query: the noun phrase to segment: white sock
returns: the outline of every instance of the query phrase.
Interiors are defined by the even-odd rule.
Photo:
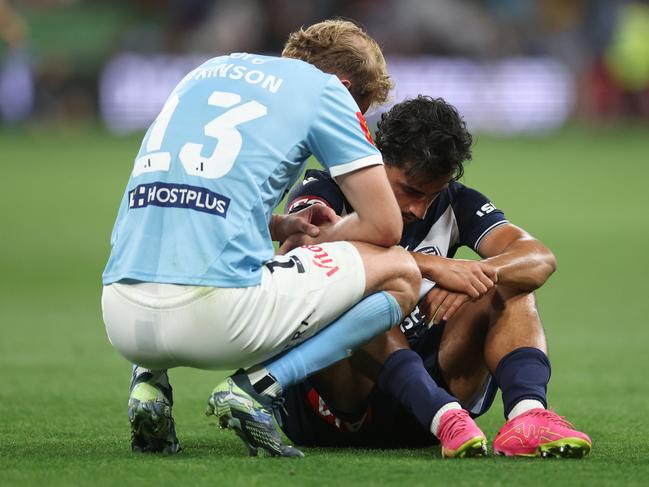
[[[248,376],[251,383],[256,391],[261,394],[273,397],[278,397],[282,392],[282,387],[264,366],[258,369],[248,372]],[[267,384],[261,391],[258,384],[262,379],[266,379]]]
[[[154,370],[148,369],[135,365],[134,364],[133,372],[133,376],[136,377],[144,373],[150,373],[153,377],[148,381],[153,384],[159,384],[166,388],[170,387],[167,373],[167,369]]]
[[[457,402],[452,402],[446,404],[440,408],[434,416],[431,425],[430,429],[431,433],[437,437],[438,430],[440,425],[440,421],[443,414],[449,410],[458,409],[462,409],[461,405]]]
[[[545,410],[545,406],[540,401],[531,399],[523,399],[516,404],[512,409],[508,415],[508,421],[532,409],[540,408]]]
[[[266,375],[268,374],[268,370],[264,367],[259,367],[255,366],[247,370],[246,372],[251,383],[252,384],[258,381]]]

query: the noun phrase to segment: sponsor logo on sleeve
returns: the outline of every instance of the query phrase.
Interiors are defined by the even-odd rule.
[[[476,213],[477,217],[481,217],[492,212],[496,209],[494,205],[490,202],[488,202],[483,205]]]
[[[356,114],[356,115],[359,121],[361,129],[367,140],[373,145],[375,145],[371,134],[369,130],[367,122],[362,114],[359,110]]]
[[[187,185],[156,182],[137,186],[129,192],[129,209],[145,208],[149,206],[184,208],[220,216],[226,218],[231,199],[201,187]]]

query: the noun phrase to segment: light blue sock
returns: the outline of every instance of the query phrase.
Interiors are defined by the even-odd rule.
[[[302,381],[311,375],[351,355],[351,352],[401,321],[401,309],[395,298],[387,292],[379,292],[369,296],[353,307],[314,336],[293,348],[265,365],[265,369],[269,372],[283,390]]]

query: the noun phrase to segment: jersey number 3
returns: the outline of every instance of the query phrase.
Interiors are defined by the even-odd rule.
[[[241,133],[236,129],[238,125],[267,115],[267,107],[256,101],[251,101],[241,105],[241,97],[236,93],[214,91],[209,98],[207,104],[218,107],[227,108],[227,111],[212,120],[204,126],[204,135],[218,139],[218,144],[209,156],[202,155],[203,144],[191,142],[185,143],[180,150],[179,158],[186,172],[191,175],[212,179],[220,178],[231,170],[241,149],[242,143]],[[136,159],[132,175],[136,177],[144,173],[158,171],[168,171],[171,163],[171,154],[160,150],[163,142],[164,136],[173,114],[179,104],[179,96],[175,93],[168,100],[152,126],[146,145],[146,154]]]

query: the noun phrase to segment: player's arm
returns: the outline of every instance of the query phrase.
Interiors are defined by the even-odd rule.
[[[334,241],[343,240],[368,242],[377,245],[387,247],[398,244],[400,240],[403,228],[402,218],[394,195],[389,185],[384,167],[380,165],[373,165],[336,177],[336,181],[345,197],[355,211],[340,219],[337,223],[322,229],[318,241]]]
[[[458,245],[468,246],[483,258],[482,263],[491,266],[496,271],[496,280],[498,284],[526,291],[533,291],[542,285],[556,269],[555,255],[539,241],[520,228],[507,221],[504,214],[486,196],[471,188],[456,184],[455,200],[453,206],[459,231]]]
[[[483,238],[476,250],[486,263],[493,267],[496,271],[499,284],[525,291],[534,291],[543,285],[556,269],[557,264],[554,254],[538,240],[522,229],[510,223],[506,223],[494,229]]]
[[[351,240],[364,241],[383,246],[395,245],[401,239],[402,219],[395,198],[387,180],[384,167],[379,164],[362,168],[333,178],[321,171],[309,170],[304,181],[292,189],[288,197],[287,212],[291,213],[302,208],[313,206],[329,206],[338,216],[351,209],[355,211],[328,225],[320,225],[320,234],[317,239],[293,238],[280,248],[280,253],[300,244],[342,240]],[[360,213],[357,204],[361,207]]]
[[[386,247],[396,245],[400,240],[403,227],[401,213],[389,184],[380,153],[373,144],[367,126],[358,107],[347,90],[336,77],[332,76],[322,91],[320,102],[314,114],[314,119],[307,136],[307,147],[316,158],[320,161],[337,183],[346,199],[354,209],[355,213],[348,215],[329,227],[322,229],[317,241],[360,241]]]
[[[432,255],[428,255],[417,252],[411,252],[424,278],[434,282],[439,286],[450,291],[465,294],[473,299],[477,299],[486,293],[497,281],[496,269],[490,264],[483,261],[476,261],[460,259],[455,259]]]
[[[333,214],[339,214],[345,209],[345,199],[356,211],[341,218],[332,216],[319,222],[319,232],[317,236],[306,233],[295,233],[292,237],[285,240],[278,252],[284,253],[297,246],[312,243],[346,240],[351,241],[363,241],[387,247],[397,244],[401,237],[402,219],[382,165],[369,166],[337,178],[335,184],[332,180],[321,179],[310,182],[296,191],[291,192],[288,205],[290,214],[295,214],[291,208],[314,208],[321,207],[330,209]],[[356,209],[355,204],[360,205],[362,209],[362,214]],[[389,203],[394,202],[394,209]],[[374,201],[375,196],[378,201]]]
[[[442,319],[448,319],[466,302],[481,296],[496,283],[525,291],[533,291],[541,287],[556,269],[556,260],[552,252],[539,241],[520,228],[510,223],[505,223],[494,229],[483,238],[477,249],[484,261],[467,261],[413,253],[423,275],[437,283],[437,287],[428,293],[422,306],[425,313],[437,323]]]
[[[436,283],[435,287],[424,295],[419,304],[421,311],[433,322],[449,319],[464,303],[481,298],[500,280],[496,269],[490,262],[448,258],[434,255],[425,255],[415,252],[413,255],[424,277]],[[459,183],[451,183],[448,189],[459,232],[458,241],[453,244],[459,246],[466,245],[476,250],[486,236],[498,228],[508,223],[503,214],[484,195]]]
[[[423,275],[436,282],[437,286],[426,295],[419,308],[435,323],[449,319],[463,304],[476,297],[477,292],[481,297],[485,288],[489,289],[496,283],[526,291],[533,291],[543,285],[556,268],[556,260],[552,252],[539,241],[520,228],[510,223],[503,223],[492,229],[481,240],[476,250],[483,259],[482,261],[468,261],[425,255],[415,256]],[[489,285],[487,279],[491,279],[493,284]]]
[[[276,214],[272,215],[269,225],[269,230],[273,240],[283,242],[293,235],[305,235],[316,239],[320,233],[320,227],[333,223],[339,219],[334,210],[327,206],[321,205],[311,205],[296,212],[286,215]]]
[[[437,325],[440,321],[450,319],[461,306],[467,302],[478,299],[488,292],[497,282],[496,269],[489,264],[479,261],[463,260],[423,254],[419,252],[411,252],[424,278],[432,282],[422,284],[421,299],[418,305],[421,312],[429,321]]]

